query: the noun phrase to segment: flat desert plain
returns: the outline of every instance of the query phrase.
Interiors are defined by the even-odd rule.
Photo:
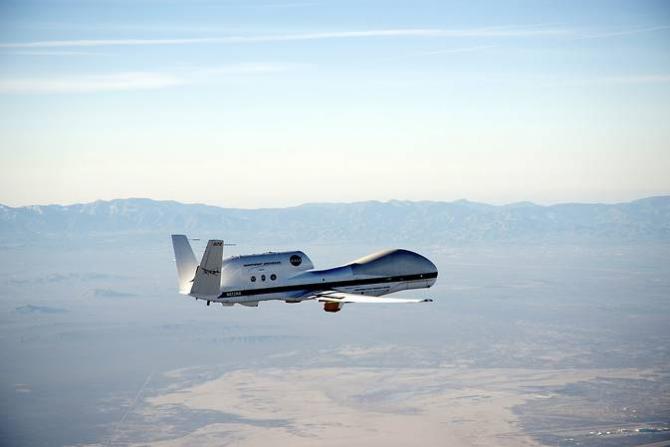
[[[323,446],[357,445],[374,446],[438,445],[461,446],[532,446],[541,445],[522,430],[512,408],[534,399],[551,399],[552,395],[540,389],[600,378],[636,379],[645,373],[634,369],[551,370],[517,369],[425,368],[420,369],[345,367],[329,368],[268,368],[256,370],[247,369],[228,372],[217,378],[194,384],[188,379],[189,369],[169,373],[175,380],[190,384],[184,387],[172,384],[166,392],[147,397],[136,408],[134,422],[119,426],[110,443],[139,438],[146,440],[132,445],[177,446],[311,446],[317,444]],[[199,415],[203,416],[203,424],[186,429],[178,424],[180,420],[192,420]],[[189,417],[179,417],[179,413],[188,413]]]

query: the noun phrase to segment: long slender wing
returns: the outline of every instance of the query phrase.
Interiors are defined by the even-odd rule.
[[[432,299],[415,299],[393,298],[369,296],[357,294],[353,294],[334,291],[324,291],[314,294],[317,301],[327,303],[338,303],[342,304],[346,303],[387,304],[413,303],[432,302]]]

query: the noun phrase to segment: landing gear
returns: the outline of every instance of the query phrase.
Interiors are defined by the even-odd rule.
[[[210,300],[207,300],[207,306],[211,305],[210,304]]]

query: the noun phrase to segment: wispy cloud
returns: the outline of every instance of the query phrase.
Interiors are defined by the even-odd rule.
[[[603,77],[597,80],[597,82],[602,82],[620,84],[647,84],[666,83],[670,83],[670,74],[655,74],[651,75],[635,75],[617,76]]]
[[[200,68],[196,69],[191,72],[191,77],[199,77],[197,78],[235,75],[248,75],[274,73],[283,72],[306,67],[306,64],[268,63],[241,63],[216,67],[204,68]]]
[[[619,74],[584,77],[568,77],[557,75],[529,76],[503,76],[493,77],[489,76],[481,78],[481,82],[491,82],[504,83],[519,82],[541,88],[586,88],[591,89],[601,87],[611,88],[613,86],[617,86],[623,89],[628,86],[633,87],[640,85],[650,84],[665,84],[670,83],[670,74]]]
[[[499,45],[478,45],[476,46],[447,48],[402,54],[398,54],[391,57],[382,58],[377,60],[377,62],[399,61],[400,60],[411,59],[419,57],[436,56],[453,54],[478,52],[493,48],[499,47]]]
[[[422,56],[459,53],[464,53],[481,51],[497,47],[497,45],[481,45],[477,46],[465,47],[427,51],[416,54]]]
[[[323,4],[318,2],[282,2],[280,3],[268,3],[256,5],[251,5],[252,7],[261,8],[275,8],[279,9],[286,8],[296,8],[317,6]]]
[[[45,77],[33,78],[29,77],[13,79],[0,79],[0,94],[17,93],[84,93],[158,89],[209,81],[228,76],[253,75],[286,71],[295,67],[295,65],[283,64],[270,64],[259,63],[255,64],[238,64],[226,66],[181,70],[173,73],[161,72],[127,72],[98,75],[80,75]]]
[[[156,89],[179,85],[183,83],[181,79],[167,74],[146,72],[129,72],[104,75],[59,77],[0,79],[0,93],[81,93],[107,91],[118,91],[142,89]]]
[[[401,37],[450,37],[455,38],[478,37],[522,37],[571,35],[571,30],[559,28],[533,27],[494,27],[456,30],[433,28],[387,29],[356,31],[345,31],[259,35],[245,35],[221,37],[186,38],[154,39],[99,39],[57,40],[26,42],[4,43],[0,44],[0,48],[49,48],[74,47],[127,46],[184,45],[203,44],[232,44],[314,40]]]
[[[670,26],[657,26],[653,27],[637,28],[632,28],[609,31],[594,32],[590,33],[586,33],[575,38],[577,39],[590,39],[605,38],[623,36],[654,32],[658,31],[669,30]]]
[[[39,49],[35,50],[26,50],[12,51],[11,54],[21,56],[54,56],[58,57],[65,56],[86,56],[101,55],[105,55],[105,53],[98,52],[82,51],[58,50],[44,50]]]

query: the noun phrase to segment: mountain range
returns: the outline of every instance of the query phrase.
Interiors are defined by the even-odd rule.
[[[59,205],[12,207],[0,205],[0,242],[51,238],[96,237],[103,235],[127,235],[164,237],[171,233],[220,237],[235,241],[273,242],[278,243],[299,242],[350,243],[407,242],[425,244],[491,242],[571,242],[598,241],[603,242],[670,241],[670,196],[657,196],[624,203],[607,204],[568,203],[546,206],[525,202],[502,205],[492,205],[462,200],[450,202],[422,201],[372,201],[349,203],[314,203],[285,208],[240,209],[146,199],[121,199],[63,206]]]

